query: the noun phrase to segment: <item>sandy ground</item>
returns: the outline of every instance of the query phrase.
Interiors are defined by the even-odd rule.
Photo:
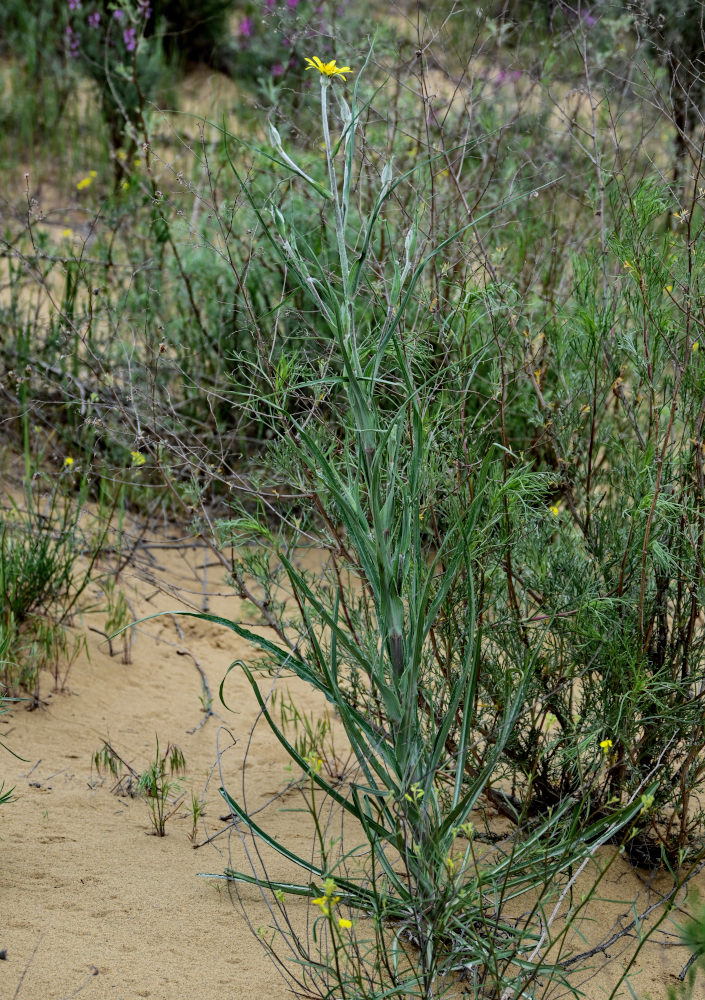
[[[225,836],[196,851],[192,845],[191,791],[201,798],[216,759],[218,738],[223,748],[235,737],[239,743],[224,759],[223,767],[237,795],[242,752],[256,715],[256,704],[242,673],[231,673],[227,690],[231,713],[215,704],[220,714],[192,733],[202,720],[201,680],[191,656],[178,653],[187,648],[204,668],[217,702],[218,686],[232,658],[253,656],[231,633],[192,619],[182,619],[183,641],[171,616],[143,623],[138,629],[129,666],[108,654],[104,639],[88,631],[89,658],[83,656],[72,666],[65,693],[50,693],[53,680],[46,675],[41,688],[48,707],[29,713],[20,705],[0,720],[0,737],[28,760],[25,764],[2,753],[2,773],[8,785],[15,785],[16,800],[0,813],[0,946],[8,955],[0,964],[0,996],[25,1000],[56,997],[115,998],[149,997],[159,1000],[188,998],[261,997],[263,989],[272,1000],[288,995],[259,944],[234,906],[223,882],[196,877],[201,872],[221,873],[227,861]],[[97,775],[90,762],[105,736],[137,770],[143,770],[155,751],[155,732],[163,746],[170,740],[183,750],[187,767],[184,805],[168,823],[165,839],[150,835],[151,821],[144,801],[111,794],[114,778]],[[253,808],[285,787],[290,776],[283,753],[274,741],[266,741],[246,768]],[[191,573],[181,554],[157,550],[154,572],[164,572],[171,584],[197,591],[201,574]],[[205,792],[205,817],[199,822],[196,843],[228,825],[219,818],[229,812],[219,793],[217,772]],[[126,573],[122,583],[138,615],[185,606],[172,596],[157,593],[150,602],[136,599],[136,588],[156,589]],[[210,597],[211,608],[240,616],[237,599]],[[251,919],[255,925],[268,914],[251,890]],[[287,835],[297,841],[297,816],[286,813]],[[85,615],[84,625],[100,621],[100,615]]]
[[[51,692],[52,679],[46,676],[41,687],[47,706],[31,713],[18,706],[0,720],[0,736],[28,761],[20,762],[3,753],[1,775],[16,788],[16,801],[0,809],[0,947],[7,955],[0,963],[0,997],[27,1000],[81,996],[83,1000],[150,998],[157,1000],[283,999],[289,993],[221,880],[197,877],[201,872],[220,874],[228,862],[249,871],[237,838],[224,835],[195,851],[192,844],[191,791],[205,800],[205,817],[199,821],[196,844],[227,828],[227,807],[218,793],[217,748],[238,742],[222,759],[222,774],[235,795],[240,798],[244,750],[257,713],[255,700],[241,672],[233,670],[227,682],[228,711],[217,702],[218,686],[230,662],[238,657],[252,661],[254,653],[229,631],[188,618],[176,619],[165,615],[137,626],[130,665],[109,655],[104,638],[88,630],[89,654],[73,664],[65,692]],[[112,793],[113,778],[98,775],[90,762],[105,737],[139,771],[154,753],[156,735],[181,747],[187,763],[184,804],[168,822],[166,838],[152,836],[145,802]],[[203,597],[203,551],[179,545],[164,535],[154,543],[174,547],[146,549],[141,570],[127,568],[120,583],[138,616],[185,607],[176,594],[198,606]],[[261,725],[245,768],[249,807],[255,808],[284,789],[291,777],[283,751]],[[638,1000],[662,1000],[688,955],[664,936],[642,952],[633,986]],[[636,897],[648,903],[644,879],[619,858],[600,894],[608,901],[594,904],[587,927],[605,934]],[[267,810],[267,828],[304,856],[310,848],[309,827],[290,792]],[[583,981],[586,1000],[605,998],[625,965],[621,946],[609,950],[610,965],[598,954]],[[226,589],[219,568],[207,570],[206,586],[210,610],[252,622],[253,616]],[[218,714],[203,725],[202,687],[194,656],[207,675]],[[255,928],[268,922],[268,913],[254,888],[245,892],[248,916]],[[322,708],[308,692],[293,688],[298,706],[310,710]],[[83,628],[102,625],[100,612],[83,615]],[[154,584],[159,578],[177,590],[169,595]]]

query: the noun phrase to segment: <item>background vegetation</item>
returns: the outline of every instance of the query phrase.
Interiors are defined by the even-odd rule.
[[[381,14],[374,5],[282,2],[184,4],[6,3],[0,15],[4,83],[0,153],[8,179],[1,244],[0,377],[6,444],[25,457],[18,501],[3,510],[0,570],[5,691],[35,690],[41,668],[71,659],[68,649],[46,654],[77,607],[106,537],[79,538],[79,511],[95,502],[105,526],[127,508],[183,518],[212,546],[230,583],[272,629],[269,640],[229,622],[261,651],[244,669],[271,726],[302,773],[316,841],[312,861],[284,853],[302,879],[275,885],[264,870],[228,873],[233,880],[255,880],[269,895],[273,936],[265,939],[294,991],[311,996],[439,996],[463,983],[471,996],[536,997],[574,991],[584,955],[572,932],[605,872],[598,848],[609,842],[641,867],[662,866],[673,878],[663,911],[702,863],[705,659],[703,617],[705,342],[702,135],[702,6],[666,0],[407,4]],[[358,771],[342,785],[321,770],[327,748],[311,734],[291,742],[260,690],[260,671],[293,672],[326,695],[344,728]],[[224,75],[194,115],[180,95],[203,63]],[[292,926],[285,903],[290,893],[310,896],[320,915],[306,936]],[[479,827],[482,802],[490,802],[509,823],[509,835]],[[252,836],[277,846],[226,790],[228,804]],[[313,55],[354,67],[341,77],[304,69]],[[345,834],[332,848],[323,815],[346,814]],[[595,877],[579,903],[572,889],[584,871]],[[315,572],[300,568],[304,548],[318,553]],[[374,38],[358,29],[376,19]]]

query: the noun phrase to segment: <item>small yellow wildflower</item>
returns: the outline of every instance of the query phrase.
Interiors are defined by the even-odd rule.
[[[459,829],[461,830],[465,837],[469,840],[473,839],[475,832],[474,826],[471,821],[466,821]]]
[[[629,262],[631,261],[625,260],[624,265],[625,269],[629,270],[633,269],[633,265]]]
[[[119,161],[124,161],[127,157],[127,152],[123,149],[119,149],[116,154],[117,159],[121,160]]]
[[[97,176],[97,172],[95,170],[91,170],[89,173],[89,177],[94,180]]]
[[[136,156],[133,162],[135,167],[139,167],[142,163],[142,159],[138,156]]]
[[[73,230],[69,228],[65,228],[61,233],[61,236],[65,238],[70,239],[73,235]]]
[[[324,888],[326,896],[334,904],[338,902],[340,898],[339,896],[335,895],[337,888],[334,879],[330,878],[326,878],[324,885]]]
[[[309,753],[304,759],[310,770],[315,773],[319,773],[322,767],[323,760],[314,753]]]
[[[130,453],[132,460],[132,464],[137,467],[141,466],[145,464],[146,460],[144,456],[141,452],[137,451],[131,451]]]
[[[605,739],[600,742],[599,746],[603,751],[604,754],[607,754],[613,745],[612,741],[609,739]]]
[[[74,464],[74,458],[70,456],[67,456],[64,461],[64,466],[69,468],[73,466]]]
[[[415,783],[410,786],[410,793],[405,793],[404,797],[407,801],[418,804],[424,795],[424,791],[420,784]]]
[[[643,813],[648,812],[651,808],[653,806],[654,798],[653,794],[642,794],[641,799],[642,806],[640,812]]]
[[[338,918],[338,924],[341,928],[348,929],[352,927],[352,921],[346,918]]]
[[[324,895],[313,899],[313,904],[319,907],[325,916],[330,916],[330,908],[336,905],[340,900],[340,896],[336,894],[337,887],[334,879],[329,877],[324,881]]]
[[[88,187],[92,184],[93,178],[90,176],[82,178],[76,185],[76,189],[80,191]]]
[[[698,342],[697,340],[693,342],[691,349],[692,352],[697,352],[699,348],[699,340]]]
[[[129,181],[125,180],[124,180],[121,185],[122,190],[124,191],[128,189],[130,185],[129,186]]]
[[[670,294],[673,290],[673,285],[669,285],[666,285],[664,290],[668,293]]]
[[[345,73],[353,72],[350,66],[337,67],[335,58],[329,62],[324,64],[318,57],[315,56],[312,58],[305,57],[305,61],[309,64],[305,69],[317,69],[322,76],[333,77],[340,76],[344,81],[346,80]]]
[[[550,508],[550,512],[551,512],[553,516],[557,517],[559,515],[560,511],[559,507],[556,505],[551,505]]]

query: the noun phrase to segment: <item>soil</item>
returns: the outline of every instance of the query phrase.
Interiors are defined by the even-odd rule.
[[[220,879],[199,878],[201,872],[220,874],[228,863],[249,867],[238,853],[238,837],[232,837],[233,858],[227,855],[227,835],[196,851],[192,845],[191,792],[206,804],[194,843],[228,827],[228,809],[218,791],[219,775],[212,773],[218,750],[239,742],[222,760],[223,775],[239,794],[242,753],[257,713],[256,702],[242,673],[231,672],[226,689],[230,712],[217,703],[218,686],[232,658],[253,659],[252,650],[226,630],[189,618],[160,617],[137,625],[130,665],[110,656],[104,639],[89,628],[103,626],[104,613],[84,614],[89,651],[73,664],[63,692],[51,692],[53,678],[43,676],[41,697],[47,704],[29,713],[22,704],[0,719],[0,738],[27,762],[2,754],[2,775],[17,797],[0,812],[0,948],[7,956],[0,964],[0,996],[34,1000],[80,995],[86,999],[150,997],[154,1000],[231,997],[280,999],[288,994]],[[142,799],[113,795],[114,776],[97,774],[91,758],[105,739],[137,770],[144,770],[155,753],[155,733],[162,748],[170,741],[180,747],[186,760],[185,801],[167,824],[165,838],[154,837],[148,808]],[[284,753],[275,741],[265,741],[246,767],[253,809],[284,788],[290,778]],[[198,600],[202,574],[203,550],[153,549],[151,571]],[[120,581],[137,616],[187,607],[184,601],[159,591],[132,569]],[[205,671],[219,716],[203,722],[202,684],[193,656]],[[211,610],[245,618],[236,599],[210,595]],[[244,893],[253,925],[266,920],[267,913],[255,890]],[[297,842],[297,817],[287,813],[278,831]],[[218,592],[220,571],[209,569],[211,592]],[[315,700],[298,691],[297,704],[311,708]],[[188,556],[200,567],[190,570]]]
[[[30,712],[20,703],[0,720],[0,738],[26,759],[22,762],[2,753],[2,777],[15,788],[15,801],[0,808],[0,951],[0,996],[30,1000],[81,996],[83,1000],[150,998],[157,1000],[218,1000],[222,998],[282,1000],[289,994],[225,882],[217,877],[227,865],[250,871],[238,836],[229,834],[228,808],[217,790],[222,780],[242,802],[243,760],[257,712],[256,701],[241,670],[233,669],[224,685],[229,711],[218,700],[218,686],[232,660],[254,661],[253,650],[230,631],[195,619],[164,614],[135,626],[130,663],[123,663],[118,643],[111,658],[105,639],[95,630],[104,628],[104,610],[85,611],[76,627],[86,630],[88,652],[73,664],[63,691],[51,692],[52,677],[42,677],[42,707]],[[119,581],[136,617],[207,605],[212,612],[257,624],[256,616],[227,590],[220,567],[207,566],[204,586],[204,549],[170,532],[155,536],[141,547],[140,566],[126,567]],[[154,756],[156,734],[162,748],[170,741],[182,749],[188,767],[181,787],[186,797],[167,823],[165,838],[154,836],[145,800],[114,794],[115,777],[97,773],[91,759],[105,739],[139,772]],[[604,937],[634,917],[630,909],[637,898],[640,911],[657,898],[658,885],[617,858],[583,927],[585,935]],[[639,1000],[665,1000],[668,986],[689,957],[674,935],[685,914],[679,909],[658,938],[641,952],[632,985]],[[282,747],[259,725],[244,768],[249,808],[256,808],[287,788],[292,776]],[[266,829],[304,856],[310,851],[310,828],[291,791],[271,804],[261,820]],[[634,943],[633,934],[591,959],[592,967],[582,977],[586,1000],[607,998]],[[268,912],[254,886],[241,894],[253,929],[270,924]],[[286,682],[299,709],[319,713],[324,708],[307,690]],[[204,717],[199,664],[208,680],[217,716]],[[205,804],[193,842],[192,792]],[[303,904],[293,908],[294,920],[304,920],[306,911]],[[618,996],[633,997],[625,985]],[[218,833],[210,844],[193,848]],[[214,769],[220,748],[220,770]]]

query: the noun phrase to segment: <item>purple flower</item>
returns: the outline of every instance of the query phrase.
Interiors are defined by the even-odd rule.
[[[276,1],[277,0],[265,0],[265,8],[267,12],[271,12],[274,8]]]
[[[522,76],[522,72],[519,70],[514,70],[511,74],[511,79],[514,81],[518,81]]]
[[[92,28],[96,29],[99,27],[100,21],[101,16],[100,11],[96,10],[88,16],[88,23]]]
[[[278,63],[271,66],[271,75],[276,78],[281,77],[284,73],[284,66],[280,63]]]
[[[245,17],[240,23],[239,28],[239,32],[243,38],[248,38],[252,36],[253,30],[253,20],[249,17]]]
[[[507,77],[507,74],[505,70],[500,70],[497,75],[496,80],[497,84],[503,84]]]
[[[143,17],[145,21],[149,20],[152,12],[151,5],[149,0],[138,0],[137,5],[139,14]]]
[[[294,9],[298,6],[299,2],[299,0],[287,0],[288,7],[293,10]]]
[[[81,0],[68,0],[68,7],[70,11],[81,9],[82,3],[81,5]]]
[[[135,50],[137,45],[137,41],[135,28],[129,27],[123,31],[123,40],[127,51],[131,52]]]
[[[582,18],[584,23],[587,27],[593,27],[597,22],[597,18],[593,16],[593,15],[589,13],[585,13]]]
[[[124,16],[124,12],[121,10],[115,10],[113,13],[113,18],[118,21],[122,20]]]
[[[74,59],[78,58],[80,46],[80,35],[73,30],[71,26],[67,26],[65,34],[68,47],[68,54],[69,58]]]

